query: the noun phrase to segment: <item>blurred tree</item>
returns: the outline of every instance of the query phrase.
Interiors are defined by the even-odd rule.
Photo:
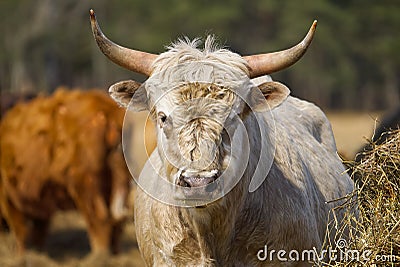
[[[155,53],[164,51],[164,46],[185,35],[192,38],[214,33],[222,45],[230,44],[230,49],[244,55],[284,49],[296,43],[302,38],[313,19],[318,19],[318,28],[314,42],[304,58],[293,67],[273,75],[275,79],[283,81],[289,85],[293,94],[317,103],[326,108],[367,109],[378,109],[391,108],[399,104],[400,92],[400,56],[398,52],[400,47],[400,5],[392,0],[323,0],[317,1],[247,0],[195,0],[191,1],[171,0],[116,0],[112,1],[44,0],[31,1],[25,0],[1,0],[0,5],[0,33],[2,37],[0,44],[0,89],[18,91],[34,90],[51,92],[59,85],[86,87],[106,87],[117,80],[130,78],[145,80],[143,76],[126,71],[107,60],[96,47],[90,31],[88,13],[89,8],[95,9],[104,32],[116,42],[126,46]]]

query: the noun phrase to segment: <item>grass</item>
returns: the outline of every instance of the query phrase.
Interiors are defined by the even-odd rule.
[[[400,266],[400,130],[395,130],[384,135],[385,140],[379,140],[375,142],[370,142],[370,150],[361,152],[358,162],[351,162],[351,175],[356,185],[356,190],[348,197],[346,202],[338,208],[332,211],[332,219],[327,229],[327,237],[323,249],[336,248],[338,254],[336,259],[328,258],[314,264],[318,266]],[[340,222],[336,220],[338,212],[344,212],[344,219]],[[335,240],[333,244],[328,240]]]

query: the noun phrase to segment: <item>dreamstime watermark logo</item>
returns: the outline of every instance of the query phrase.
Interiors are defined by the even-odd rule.
[[[320,251],[319,251],[314,247],[308,250],[293,250],[287,251],[282,249],[278,250],[273,249],[269,250],[267,244],[261,249],[257,252],[257,256],[258,260],[263,261],[278,261],[285,262],[292,261],[299,262],[297,261],[312,262],[369,262],[374,252],[370,250],[365,250],[361,251],[354,249],[348,248],[348,242],[344,239],[337,239],[335,248],[329,247]],[[395,262],[396,258],[395,255],[375,255],[375,261],[380,262]]]
[[[167,116],[168,128],[157,127],[158,135],[156,151],[149,156],[147,161],[139,176],[133,175],[139,187],[152,197],[166,204],[185,207],[203,206],[215,201],[230,192],[244,175],[251,175],[248,191],[253,192],[263,183],[272,165],[275,151],[275,121],[263,94],[256,88],[256,84],[245,75],[230,73],[231,77],[225,77],[232,86],[220,85],[204,74],[217,72],[216,66],[208,66],[203,61],[189,64],[183,64],[160,73],[153,74],[142,86],[141,90],[147,92],[147,102],[151,105],[147,108],[157,114],[160,110]],[[193,171],[192,164],[186,155],[188,147],[193,146],[192,142],[182,143],[178,131],[183,131],[190,126],[189,122],[199,118],[205,118],[223,128],[218,130],[220,134],[224,133],[229,136],[223,141],[229,140],[229,144],[218,143],[216,139],[210,138],[203,138],[199,144],[210,149],[200,151],[201,158],[197,160],[202,167],[197,169],[198,173]],[[216,87],[220,86],[231,91],[236,102],[232,103],[226,103],[218,97],[212,98],[207,95],[194,98],[190,97],[177,104],[176,96],[181,92],[182,84],[203,84]],[[132,134],[137,113],[134,105],[138,102],[133,97],[125,114],[123,130],[123,150],[128,167],[132,174],[137,173],[135,159],[133,155],[138,148],[132,146],[134,137]],[[192,181],[197,182],[202,177],[200,173],[204,170],[210,170],[210,166],[218,161],[225,163],[224,167],[214,171],[218,173],[218,177],[210,184],[197,186],[182,186],[177,180],[185,173],[194,173]],[[243,106],[239,102],[244,103],[253,115],[255,124],[248,128],[242,116]],[[248,169],[250,157],[258,163],[250,174]],[[263,101],[267,108],[261,112],[254,105]],[[228,147],[223,157],[217,153],[224,145]],[[258,136],[258,147],[254,149],[253,136]],[[201,134],[205,136],[214,134],[205,130]],[[201,70],[205,77],[198,77],[198,70]],[[191,76],[183,83],[181,78]],[[228,114],[220,114],[227,110]],[[254,150],[258,152],[256,156]]]

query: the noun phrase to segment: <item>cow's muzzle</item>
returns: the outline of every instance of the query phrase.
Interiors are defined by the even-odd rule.
[[[187,172],[182,172],[175,184],[179,185],[176,192],[177,193],[176,198],[182,198],[186,200],[205,200],[211,198],[220,191],[222,192],[222,182],[219,178],[220,176],[220,172],[216,170],[212,170],[214,171],[193,173]]]
[[[180,176],[179,180],[178,185],[185,187],[195,188],[196,187],[206,187],[204,188],[206,192],[213,192],[216,188],[216,183],[214,183],[217,178],[218,178],[218,174],[214,174],[214,175],[210,177],[192,176],[187,177],[183,176]]]

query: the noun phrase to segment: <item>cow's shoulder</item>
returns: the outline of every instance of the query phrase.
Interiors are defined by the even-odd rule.
[[[329,121],[324,113],[319,107],[312,103],[295,97],[289,96],[287,100],[280,106],[274,110],[274,114],[278,123],[284,125],[286,129],[294,128],[296,130],[291,132],[294,134],[301,134],[303,139],[311,138],[315,140],[327,149],[331,150],[332,152],[336,152],[336,146],[330,122]]]

